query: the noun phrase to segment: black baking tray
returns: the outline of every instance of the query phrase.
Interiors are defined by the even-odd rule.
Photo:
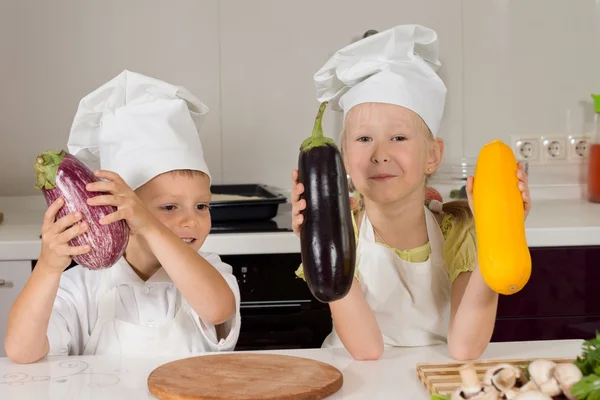
[[[257,196],[264,199],[226,201],[210,201],[211,222],[244,221],[254,221],[267,220],[271,219],[277,215],[279,205],[287,202],[287,198],[281,194],[269,189],[266,185],[258,184],[230,184],[228,185],[211,185],[211,192],[214,194],[221,194],[247,196]]]

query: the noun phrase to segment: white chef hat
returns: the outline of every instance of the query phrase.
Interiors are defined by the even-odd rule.
[[[360,40],[337,51],[314,76],[315,85],[319,102],[329,101],[332,109],[346,113],[355,105],[368,102],[387,103],[403,106],[417,113],[424,121],[434,135],[438,133],[445,105],[446,86],[436,72],[441,65],[438,56],[438,38],[435,31],[420,25],[401,25]]]
[[[69,152],[89,164],[100,161],[100,168],[118,173],[132,189],[136,189],[158,175],[174,170],[187,169],[201,171],[211,177],[205,160],[198,130],[209,108],[183,87],[175,86],[153,78],[125,70],[116,77],[83,98],[75,115],[68,141]]]

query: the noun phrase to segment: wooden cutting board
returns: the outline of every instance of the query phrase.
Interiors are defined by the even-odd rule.
[[[322,399],[336,392],[342,387],[343,381],[342,373],[331,365],[310,359],[290,356],[265,354],[233,353],[201,356],[183,359],[165,364],[155,369],[148,377],[148,386],[151,393],[162,400],[215,400],[219,399],[228,400],[273,400],[277,399],[312,400]]]
[[[431,394],[451,395],[461,385],[461,380],[459,372],[459,368],[466,363],[419,363],[417,366],[417,372],[420,379]],[[482,379],[487,369],[502,363],[508,363],[523,368],[535,359],[512,359],[490,360],[477,360],[472,362],[480,379]],[[574,358],[544,358],[556,363],[567,362],[573,362]]]

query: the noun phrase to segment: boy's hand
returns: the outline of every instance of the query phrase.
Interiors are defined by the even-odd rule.
[[[42,227],[42,248],[40,256],[39,265],[46,265],[55,272],[62,273],[70,264],[73,256],[87,253],[92,249],[88,246],[70,246],[68,242],[72,239],[82,234],[89,228],[86,222],[77,223],[83,218],[81,212],[77,212],[69,214],[55,221],[56,215],[64,204],[64,200],[60,198],[52,203],[45,212]]]
[[[87,204],[94,206],[108,205],[117,207],[117,211],[103,217],[100,221],[101,224],[106,225],[123,219],[127,222],[132,234],[140,234],[154,223],[155,219],[136,194],[117,173],[104,170],[94,171],[94,175],[107,181],[94,182],[87,185],[86,190],[94,192],[106,192],[111,194],[103,195],[99,195],[88,199]]]
[[[518,162],[517,178],[519,179],[518,186],[522,196],[524,209],[524,217],[526,221],[531,208],[531,202],[530,193],[528,185],[528,177],[524,170],[524,165],[520,162]],[[474,178],[470,175],[467,180],[466,190],[468,199],[468,202],[472,212],[473,212],[473,203],[472,198],[473,186],[473,182]]]

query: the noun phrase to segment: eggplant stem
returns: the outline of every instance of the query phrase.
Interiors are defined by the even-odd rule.
[[[67,153],[63,149],[59,152],[48,150],[37,155],[34,167],[36,179],[36,185],[33,186],[39,190],[45,189],[47,190],[55,188],[56,182],[56,175],[60,164]]]
[[[327,102],[323,102],[320,106],[315,121],[312,133],[312,138],[317,139],[317,138],[321,138],[324,136],[323,131],[322,125],[322,121],[325,109],[327,105]]]
[[[335,146],[335,142],[331,138],[325,137],[323,133],[322,122],[323,116],[328,102],[324,102],[320,105],[318,113],[315,119],[312,135],[305,139],[300,146],[300,150],[304,152],[316,147],[322,147],[320,146],[330,145]]]

